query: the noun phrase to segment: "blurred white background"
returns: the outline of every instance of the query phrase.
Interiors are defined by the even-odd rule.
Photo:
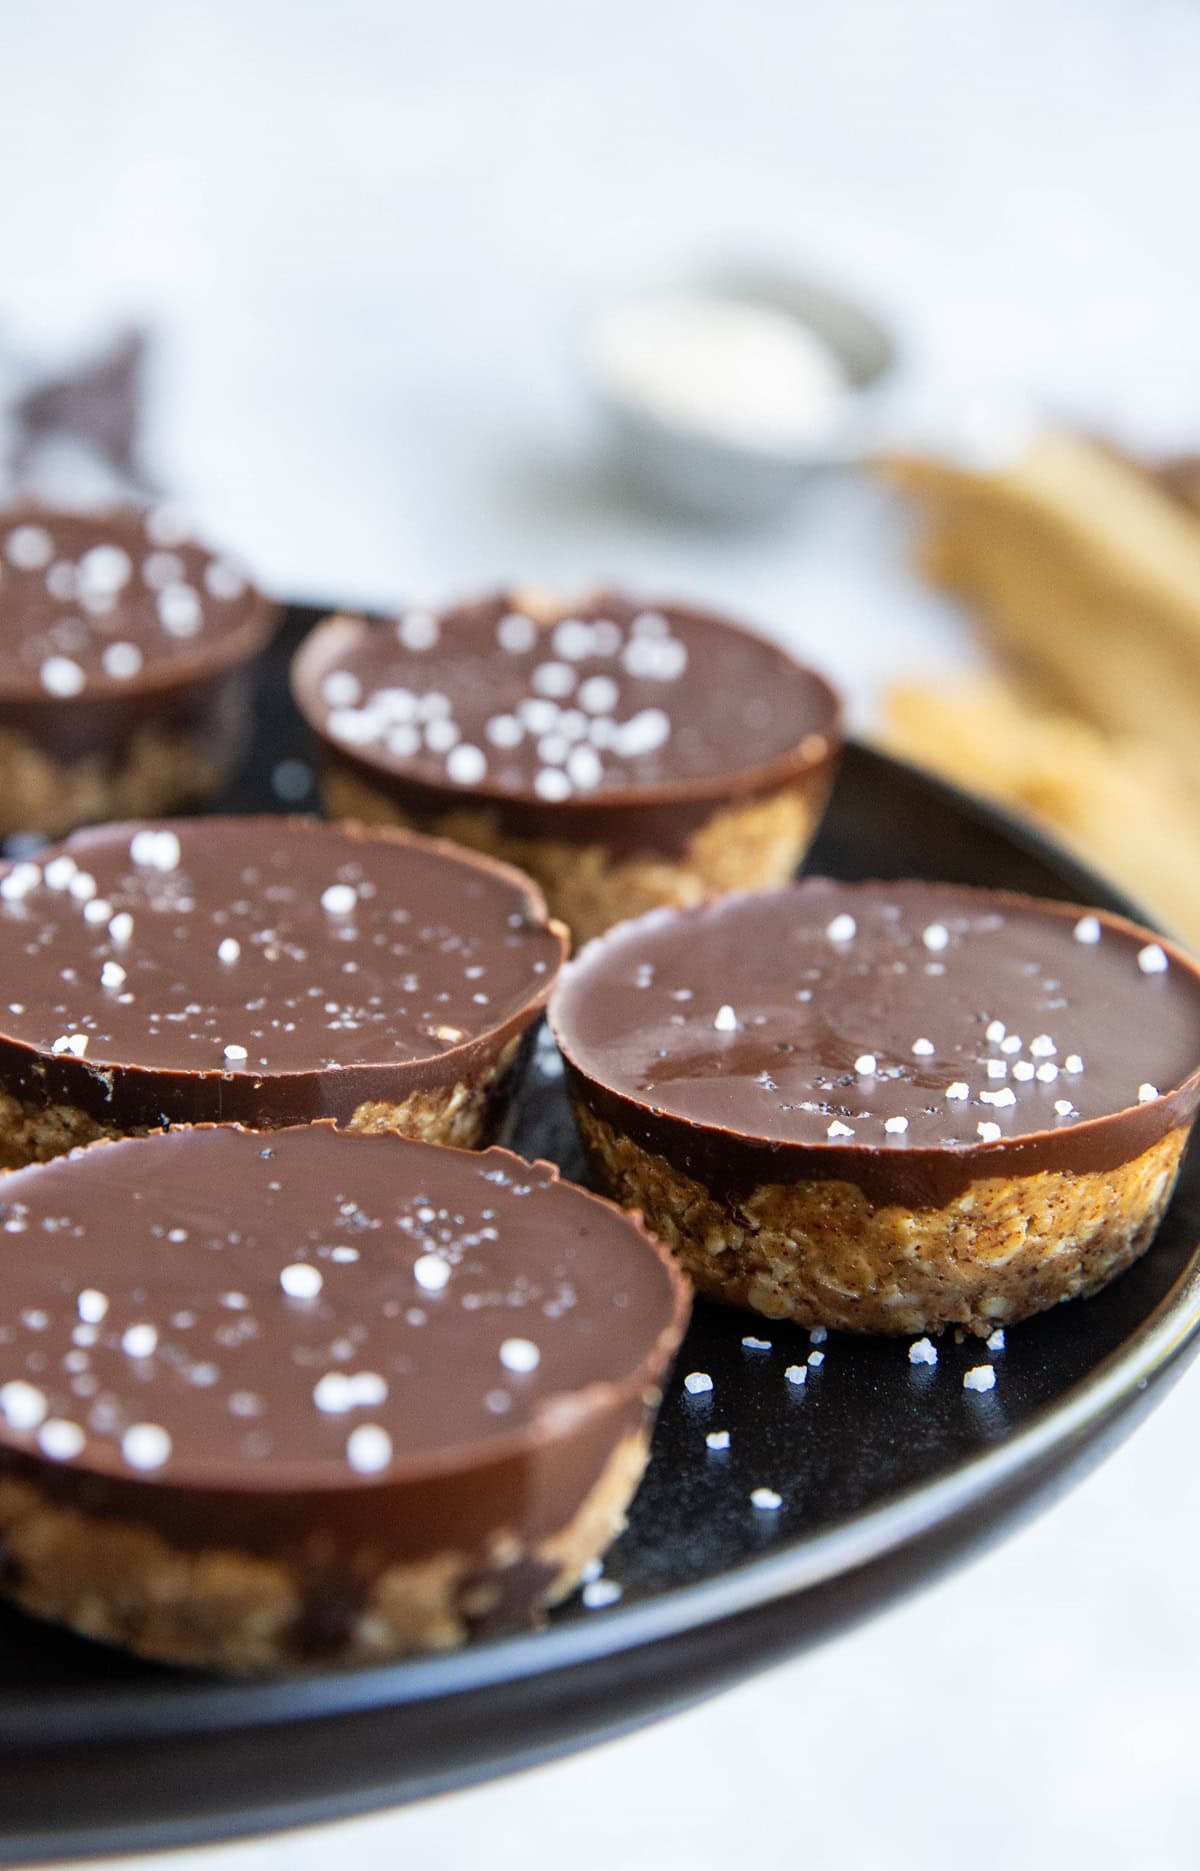
[[[634,505],[603,467],[573,347],[579,318],[601,293],[679,260],[745,255],[791,261],[861,290],[891,318],[904,351],[898,417],[950,434],[979,404],[1014,420],[1039,408],[1152,445],[1200,446],[1199,9],[1180,0],[907,0],[612,0],[603,8],[520,0],[400,6],[393,0],[42,0],[34,7],[0,4],[0,348],[35,363],[74,357],[130,317],[155,329],[150,462],[208,530],[236,546],[279,593],[377,602],[438,595],[505,576],[573,584],[598,574],[729,603],[805,648],[847,683],[861,720],[881,680],[900,669],[948,667],[971,654],[949,609],[906,582],[898,522],[872,490],[841,478],[812,489],[783,529],[738,533],[685,526]],[[819,1863],[861,1867],[1194,1866],[1200,1805],[1195,1759],[1200,1663],[1193,1577],[1200,1508],[1190,1383],[1099,1476],[995,1556],[854,1636],[654,1732],[503,1785],[334,1831],[226,1848],[196,1862],[213,1871],[306,1871],[348,1852],[356,1864],[539,1870]]]

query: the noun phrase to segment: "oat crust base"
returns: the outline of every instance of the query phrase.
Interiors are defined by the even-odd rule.
[[[420,1141],[476,1149],[489,1140],[496,1113],[520,1045],[520,1038],[509,1042],[497,1063],[480,1078],[443,1086],[416,1089],[400,1102],[367,1101],[356,1107],[344,1128],[365,1134],[389,1131]],[[121,1128],[102,1122],[80,1107],[64,1104],[34,1105],[0,1090],[0,1171],[47,1161],[80,1145],[147,1133],[148,1127]]]
[[[1071,1298],[1095,1293],[1146,1251],[1169,1200],[1188,1131],[1178,1126],[1134,1160],[1113,1171],[1083,1173],[1042,1171],[1026,1176],[982,1178],[944,1207],[924,1209],[874,1204],[851,1181],[814,1179],[760,1186],[736,1201],[712,1191],[622,1135],[577,1100],[574,1112],[597,1185],[627,1208],[641,1209],[648,1227],[668,1245],[699,1291],[709,1297],[803,1325],[874,1334],[910,1334],[959,1326],[984,1336],[998,1324],[1018,1321]]]
[[[35,832],[54,839],[86,823],[158,817],[210,797],[225,780],[234,754],[218,755],[216,738],[145,724],[136,729],[114,758],[94,756],[68,763],[57,761],[24,735],[12,729],[0,729],[0,837],[17,832]]]
[[[616,856],[602,845],[583,846],[562,840],[518,837],[503,832],[491,810],[465,809],[419,821],[404,812],[386,792],[344,768],[330,767],[323,779],[324,803],[332,816],[372,824],[394,825],[431,833],[505,861],[532,876],[543,889],[552,915],[568,923],[576,948],[618,922],[660,906],[685,908],[730,892],[768,889],[791,880],[812,841],[823,805],[803,786],[788,786],[750,802],[716,811],[691,837],[681,857]]]
[[[0,1587],[27,1611],[154,1659],[241,1675],[312,1668],[314,1658],[303,1637],[311,1597],[319,1616],[322,1596],[337,1592],[336,1580],[312,1586],[298,1565],[225,1547],[191,1551],[173,1546],[147,1525],[97,1516],[54,1502],[33,1482],[0,1476]],[[372,1580],[338,1644],[321,1650],[321,1667],[379,1662],[401,1654],[452,1648],[466,1640],[473,1622],[490,1614],[502,1595],[504,1570],[530,1560],[553,1571],[538,1600],[543,1607],[555,1603],[575,1588],[586,1565],[604,1551],[620,1530],[648,1458],[647,1432],[624,1436],[572,1519],[561,1530],[527,1549],[513,1530],[497,1528],[486,1553],[448,1552],[388,1566]]]

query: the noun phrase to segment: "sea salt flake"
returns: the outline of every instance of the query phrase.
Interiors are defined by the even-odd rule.
[[[1138,1088],[1138,1103],[1147,1103],[1156,1099],[1159,1095],[1158,1088],[1148,1082],[1142,1082]]]
[[[534,790],[539,797],[550,803],[559,803],[568,798],[572,790],[570,781],[566,774],[556,767],[544,767],[537,772],[534,781]]]
[[[345,883],[335,883],[326,887],[320,898],[321,906],[328,914],[341,916],[351,914],[357,906],[358,896],[353,886]]]
[[[1059,1075],[1059,1069],[1056,1063],[1051,1060],[1047,1060],[1037,1067],[1036,1076],[1037,1080],[1042,1083],[1053,1083]]]
[[[1030,1060],[1017,1060],[1012,1067],[1013,1077],[1021,1082],[1032,1081],[1036,1075],[1036,1069]]]
[[[397,624],[397,636],[403,647],[414,652],[422,652],[432,648],[438,643],[440,633],[438,619],[429,611],[413,610],[406,613]]]
[[[909,1122],[907,1117],[901,1115],[888,1118],[884,1123],[885,1132],[891,1134],[902,1134],[908,1130]]]
[[[800,1388],[806,1384],[808,1375],[807,1366],[803,1364],[790,1364],[785,1370],[784,1375],[787,1383]]]
[[[939,923],[934,923],[929,925],[924,929],[922,939],[926,948],[933,952],[940,952],[947,947],[949,940],[949,933],[945,926]]]
[[[526,1338],[513,1337],[504,1340],[499,1349],[499,1360],[507,1369],[520,1374],[527,1374],[535,1370],[540,1362],[540,1352],[536,1344]]]
[[[964,1081],[953,1081],[946,1087],[945,1098],[950,1101],[962,1101],[969,1098],[969,1085]]]
[[[143,666],[143,653],[136,644],[126,641],[117,641],[106,646],[101,655],[101,664],[105,673],[113,679],[126,680],[137,675]]]
[[[876,1055],[869,1053],[864,1053],[855,1060],[855,1072],[866,1077],[875,1074],[877,1067],[877,1060]]]
[[[428,1254],[420,1257],[415,1261],[413,1268],[414,1279],[423,1290],[431,1292],[441,1291],[449,1281],[451,1270],[449,1263],[440,1256]]]
[[[1049,1034],[1039,1034],[1030,1042],[1029,1049],[1030,1055],[1035,1058],[1051,1058],[1057,1051],[1057,1044]]]
[[[744,1348],[757,1351],[762,1350],[770,1351],[772,1341],[751,1335],[743,1335],[741,1342]]]
[[[994,1043],[999,1043],[1005,1038],[1007,1029],[1005,1023],[997,1019],[993,1019],[985,1029],[985,1038]]]
[[[908,1347],[908,1360],[912,1366],[935,1366],[938,1361],[938,1352],[932,1341],[926,1336],[913,1341]]]
[[[996,1327],[987,1338],[985,1342],[988,1349],[994,1352],[1004,1351],[1006,1343],[1006,1335],[1003,1327]]]
[[[738,1026],[738,1019],[733,1007],[728,1004],[723,1004],[718,1010],[713,1020],[714,1029],[718,1031],[727,1032],[736,1030]]]
[[[1140,949],[1137,958],[1138,966],[1141,972],[1148,975],[1164,973],[1168,970],[1168,959],[1163,949],[1157,944],[1149,944]]]
[[[128,942],[133,932],[134,924],[132,915],[127,912],[119,912],[109,921],[108,932],[115,944],[123,945]]]
[[[1076,922],[1073,929],[1074,940],[1085,945],[1094,945],[1100,942],[1101,936],[1101,925],[1098,918],[1093,915],[1085,915]]]
[[[322,1275],[317,1268],[308,1263],[293,1263],[283,1268],[279,1275],[279,1285],[288,1297],[301,1300],[311,1300],[318,1296],[324,1284]]]
[[[169,830],[159,830],[144,828],[135,834],[130,843],[130,858],[135,865],[160,871],[165,874],[173,871],[178,867],[181,856],[181,847],[177,835]]]
[[[977,1125],[977,1133],[981,1140],[988,1143],[998,1141],[1002,1135],[1001,1127],[996,1123],[988,1121],[980,1121]]]
[[[1068,1055],[1064,1061],[1064,1070],[1071,1075],[1077,1075],[1084,1070],[1084,1061],[1080,1055],[1074,1053]]]
[[[934,1044],[926,1038],[921,1037],[913,1042],[911,1050],[915,1056],[932,1056],[936,1050]]]
[[[705,1440],[707,1446],[710,1450],[719,1451],[727,1450],[730,1446],[730,1433],[726,1430],[714,1430],[707,1433]]]
[[[218,944],[217,953],[218,958],[222,963],[231,964],[239,959],[241,951],[240,943],[234,937],[226,937]]]
[[[127,978],[125,969],[117,961],[109,959],[102,966],[100,975],[101,985],[107,988],[117,988],[123,985]]]
[[[1057,1116],[1062,1117],[1073,1115],[1074,1107],[1069,1099],[1057,1099],[1054,1104],[1054,1111]]]
[[[158,1344],[158,1331],[152,1324],[142,1322],[132,1325],[126,1329],[122,1336],[122,1350],[130,1357],[140,1359],[152,1356]]]
[[[833,918],[827,926],[826,933],[829,940],[837,944],[848,943],[854,939],[857,929],[855,918],[847,913],[841,913]]]
[[[708,1393],[713,1390],[713,1381],[710,1374],[696,1371],[686,1374],[684,1378],[684,1388],[689,1395],[699,1395]]]
[[[30,1430],[36,1428],[44,1419],[48,1408],[46,1396],[37,1387],[23,1380],[15,1379],[0,1385],[0,1409],[10,1427],[17,1430]]]
[[[80,1426],[63,1418],[51,1418],[42,1423],[37,1436],[38,1445],[43,1454],[53,1460],[68,1460],[79,1454],[85,1446],[86,1439]]]
[[[392,1460],[393,1448],[391,1438],[381,1426],[370,1424],[358,1425],[350,1434],[346,1443],[346,1456],[350,1466],[357,1472],[366,1474],[377,1473],[386,1468]]]
[[[514,612],[506,615],[499,620],[496,633],[500,647],[511,653],[520,654],[532,649],[537,642],[538,630],[533,620],[523,614]]]
[[[606,1578],[599,1578],[584,1584],[582,1591],[582,1602],[589,1609],[603,1608],[616,1602],[623,1596],[622,1587],[614,1581]]]
[[[82,691],[86,679],[82,667],[70,658],[60,655],[56,655],[43,660],[39,673],[42,685],[50,694],[62,699],[74,697]]]
[[[469,743],[460,743],[451,750],[446,759],[446,775],[453,783],[466,786],[474,785],[483,780],[487,771],[487,760],[481,749]]]
[[[835,1118],[826,1129],[828,1138],[852,1137],[855,1133],[852,1127]]]
[[[776,1512],[782,1507],[782,1497],[775,1491],[767,1487],[758,1487],[751,1491],[750,1499],[752,1505],[757,1511],[768,1512]]]
[[[963,1375],[962,1386],[964,1390],[976,1392],[986,1392],[992,1390],[995,1384],[995,1369],[989,1363],[969,1368]]]

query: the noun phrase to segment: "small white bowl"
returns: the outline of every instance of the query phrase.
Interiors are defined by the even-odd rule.
[[[584,333],[584,363],[626,473],[660,501],[712,518],[748,520],[771,517],[790,505],[812,472],[858,460],[863,453],[870,401],[894,369],[895,345],[885,326],[859,302],[803,275],[733,266],[650,283],[595,312]],[[763,398],[771,370],[787,374],[787,326],[800,328],[790,373],[793,408],[778,419]],[[690,315],[697,309],[711,319],[711,362],[729,373],[725,385],[702,382],[699,371],[706,335]],[[723,314],[729,307],[767,314],[759,323],[759,359],[743,355],[754,330],[739,331]],[[748,394],[744,421],[735,406],[739,379],[745,381]],[[662,380],[653,379],[654,345],[662,346]],[[693,372],[691,405],[687,377],[679,372],[680,353],[687,349],[683,370]],[[671,353],[672,317],[680,342]]]

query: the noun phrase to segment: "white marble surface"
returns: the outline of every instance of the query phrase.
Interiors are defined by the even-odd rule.
[[[834,8],[758,0],[612,0],[602,9],[535,0],[399,8],[392,1],[44,0],[0,10],[0,317],[6,342],[51,357],[133,313],[158,326],[153,461],[209,530],[232,541],[279,591],[367,600],[430,595],[508,575],[570,583],[599,573],[735,603],[819,656],[848,684],[860,719],[889,670],[952,665],[970,653],[952,615],[906,582],[896,522],[873,493],[842,480],[815,489],[787,528],[758,535],[687,528],[632,505],[601,467],[571,345],[578,316],[605,289],[689,256],[779,256],[860,286],[891,314],[906,349],[898,419],[956,434],[979,404],[1019,422],[1030,406],[1180,445],[1200,438],[1200,251],[1195,240],[1200,13],[1182,0],[846,1]],[[1196,1385],[1189,1382],[1102,1473],[1003,1550],[857,1634],[654,1731],[514,1781],[405,1812],[200,1856],[205,1871],[307,1871],[344,1853],[357,1865],[541,1870],[818,1862],[858,1867],[1192,1866],[1200,1811],[1195,1755],[1200,1655],[1193,1580],[1200,1499],[1193,1456]]]

